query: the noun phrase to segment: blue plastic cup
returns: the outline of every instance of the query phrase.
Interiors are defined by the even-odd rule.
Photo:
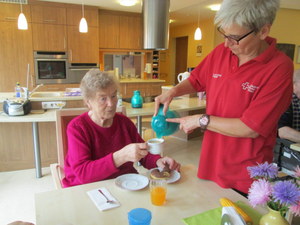
[[[128,217],[129,225],[150,225],[152,217],[152,215],[150,211],[144,208],[134,208],[136,209],[132,209],[128,214]]]

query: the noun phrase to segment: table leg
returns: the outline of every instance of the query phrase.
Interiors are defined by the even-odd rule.
[[[137,128],[138,132],[142,137],[142,116],[138,115],[137,118]],[[141,163],[139,162],[137,162],[137,166],[141,166]]]
[[[142,135],[142,116],[138,115],[137,118],[137,129],[139,134]]]
[[[41,163],[40,150],[39,135],[38,128],[38,124],[37,122],[33,122],[32,125],[33,138],[34,150],[35,165],[36,171],[36,178],[41,178],[42,176]]]

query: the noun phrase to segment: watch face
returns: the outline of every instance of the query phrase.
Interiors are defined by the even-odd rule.
[[[201,118],[200,121],[201,125],[205,125],[204,126],[208,124],[208,118],[205,116]]]

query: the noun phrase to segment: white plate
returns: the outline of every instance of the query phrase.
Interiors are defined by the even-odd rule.
[[[137,174],[125,174],[116,178],[115,183],[118,187],[128,190],[139,190],[145,188],[149,183],[149,179],[145,176]]]
[[[167,179],[167,183],[173,183],[177,181],[181,178],[181,174],[177,171],[176,170],[172,170],[171,173],[171,175],[169,179]],[[150,179],[150,174],[152,170],[157,169],[159,169],[161,172],[162,168],[157,167],[159,168],[154,168],[150,170],[149,169],[148,176]]]

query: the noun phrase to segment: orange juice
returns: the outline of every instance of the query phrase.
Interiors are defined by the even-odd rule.
[[[152,187],[150,191],[151,193],[151,200],[152,204],[159,206],[163,205],[165,203],[166,197],[166,188],[164,187],[158,186],[154,186],[156,187]]]

